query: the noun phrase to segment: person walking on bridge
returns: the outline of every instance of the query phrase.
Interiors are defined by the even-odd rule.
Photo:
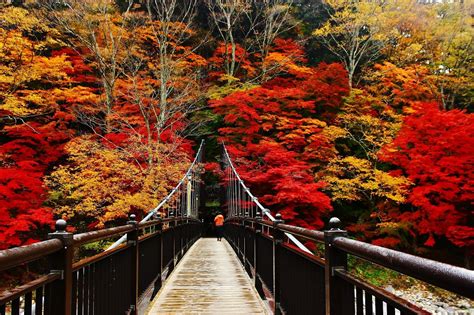
[[[215,228],[216,226],[217,241],[221,241],[222,236],[223,234],[224,216],[220,213],[214,218]]]

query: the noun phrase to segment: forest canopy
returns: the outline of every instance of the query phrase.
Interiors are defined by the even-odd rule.
[[[142,217],[155,206],[184,174],[200,139],[207,138],[208,163],[219,161],[219,143],[224,140],[240,175],[261,202],[273,212],[280,212],[289,223],[312,229],[323,229],[330,215],[339,216],[352,236],[374,244],[427,255],[451,251],[452,261],[469,265],[474,247],[474,198],[473,35],[471,8],[465,2],[429,3],[413,0],[373,1],[328,0],[324,2],[301,0],[115,0],[82,0],[44,1],[24,0],[0,5],[0,249],[32,243],[45,237],[57,218],[67,219],[70,231],[81,232],[124,223],[131,212]]]

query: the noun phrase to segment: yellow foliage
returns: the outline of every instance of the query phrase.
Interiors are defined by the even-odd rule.
[[[258,85],[250,83],[241,83],[238,81],[233,84],[228,84],[221,86],[214,85],[208,89],[207,96],[210,100],[216,100],[221,99],[235,92],[242,92],[250,90],[254,88],[258,87]]]
[[[368,1],[334,0],[326,1],[331,8],[328,20],[319,28],[314,31],[313,35],[321,37],[330,37],[334,39],[340,36],[340,39],[332,43],[341,50],[352,45],[351,41],[363,42],[368,39],[383,41],[387,40],[391,35],[392,31],[390,27],[391,23],[387,23],[387,16],[390,11],[394,9],[388,2]]]
[[[376,160],[378,151],[385,145],[391,142],[396,135],[401,126],[401,116],[390,110],[386,110],[380,117],[377,117],[365,114],[359,114],[345,113],[338,116],[338,123],[341,129],[333,128],[337,130],[334,135],[348,140],[358,145],[363,150],[368,160]]]
[[[46,183],[50,189],[50,203],[55,209],[57,215],[71,219],[87,217],[99,221],[98,228],[118,218],[126,218],[130,211],[137,213],[145,213],[151,209],[163,198],[182,175],[188,164],[183,156],[176,156],[174,160],[170,160],[164,146],[156,145],[153,158],[155,162],[153,167],[145,169],[131,156],[130,152],[136,152],[142,155],[140,145],[133,143],[125,150],[120,150],[103,144],[90,136],[84,136],[73,139],[65,148],[69,155],[68,164],[60,166],[47,178]]]
[[[67,82],[68,77],[65,71],[70,65],[65,56],[46,57],[42,55],[42,50],[47,47],[51,48],[52,36],[58,34],[55,30],[50,28],[23,9],[14,7],[7,7],[0,10],[1,17],[0,28],[0,99],[3,99],[2,109],[10,112],[16,116],[23,116],[43,113],[51,109],[56,101],[44,91],[30,86],[34,83],[42,82],[46,84]],[[44,39],[33,39],[32,33],[43,33]]]
[[[330,192],[333,200],[346,200],[350,201],[367,200],[374,202],[377,200],[384,200],[388,199],[397,203],[401,203],[405,201],[406,190],[410,183],[408,179],[402,176],[396,177],[377,169],[367,160],[351,156],[343,158],[338,158],[332,161],[328,166],[326,170],[326,174],[323,178],[328,184],[327,188]]]
[[[1,18],[0,27],[6,29],[13,29],[17,30],[21,33],[31,35],[34,33],[37,34],[41,33],[46,35],[46,39],[43,41],[48,41],[50,44],[57,41],[53,38],[58,38],[59,32],[53,28],[49,28],[48,24],[31,14],[28,10],[18,7],[8,6],[0,10],[2,19]],[[36,49],[44,47],[39,40],[35,46]]]
[[[283,71],[288,73],[297,75],[304,74],[312,74],[312,69],[305,66],[299,65],[294,61],[292,57],[282,53],[278,52],[270,52],[263,62],[263,65],[268,73],[269,74],[275,75],[275,72]]]
[[[333,141],[339,138],[342,138],[346,136],[348,132],[346,130],[335,125],[331,125],[326,128],[323,131],[324,136],[325,136],[331,141]]]

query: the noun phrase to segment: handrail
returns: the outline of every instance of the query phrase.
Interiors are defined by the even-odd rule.
[[[313,242],[318,242],[325,241],[325,237],[329,237],[330,247],[346,254],[351,254],[369,262],[374,263],[387,268],[436,286],[474,300],[474,270],[472,270],[440,262],[395,250],[348,238],[345,231],[341,230],[337,226],[325,231],[316,231],[291,225],[283,224],[268,224],[268,221],[250,218],[238,217],[234,217],[225,222],[230,222],[235,221],[236,226],[241,226],[238,220],[247,221],[251,224],[254,223],[268,226],[269,228],[283,232],[293,234]],[[341,276],[346,277],[351,277],[343,274],[342,269],[338,271]],[[330,225],[334,222],[340,222],[331,218]],[[326,258],[324,264],[328,264]],[[331,237],[334,233],[338,234]]]
[[[240,185],[241,185],[245,192],[250,198],[257,206],[261,210],[262,216],[267,216],[273,223],[277,220],[273,217],[269,209],[267,209],[259,202],[258,198],[253,195],[250,190],[245,184],[243,180],[242,180],[233,164],[224,142],[222,142],[226,159],[234,174],[238,180]],[[306,252],[312,254],[312,252],[294,236],[288,233],[285,233],[289,240],[291,240],[297,247]]]
[[[134,220],[134,215],[130,215],[129,222],[121,226],[83,233],[75,234],[67,231],[67,222],[61,219],[56,221],[56,232],[48,234],[48,240],[20,247],[0,251],[0,271],[9,270],[42,259],[39,277],[30,281],[26,280],[17,287],[5,289],[0,295],[0,311],[11,308],[13,313],[22,312],[26,314],[35,309],[49,309],[51,314],[68,314],[77,307],[83,309],[92,305],[92,301],[97,304],[93,308],[96,313],[106,309],[114,314],[125,313],[136,314],[140,294],[152,286],[154,291],[161,287],[161,281],[165,267],[173,268],[200,235],[200,220],[188,217],[171,217],[161,220],[153,220],[140,224]],[[82,245],[108,238],[121,236],[124,232],[128,234],[130,241],[112,250],[102,252],[75,262],[75,253]],[[117,291],[123,291],[125,298],[119,302],[112,298]],[[158,253],[155,249],[162,245],[163,251]],[[154,246],[140,246],[145,242]],[[160,264],[166,258],[167,266]],[[172,236],[164,241],[164,235]],[[164,222],[168,227],[163,231]],[[141,258],[147,262],[140,264]],[[105,287],[109,288],[106,290],[99,289]]]
[[[60,251],[63,247],[63,242],[59,239],[55,238],[23,246],[2,250],[0,250],[0,271],[7,270],[26,263],[32,262],[53,253]],[[74,246],[80,246],[89,243],[98,241],[127,233],[135,229],[133,225],[127,224],[125,225],[93,231],[76,234],[72,236]],[[146,228],[146,227],[166,222],[185,220],[184,218],[169,218],[161,220],[151,221],[145,223],[139,224],[137,228]],[[190,221],[195,221],[195,219],[187,218]]]
[[[306,229],[306,228],[299,227],[291,225],[283,224],[278,224],[278,228],[293,235],[296,235],[309,240],[316,241],[324,242],[324,233],[320,231]]]
[[[159,210],[165,205],[178,190],[182,186],[189,175],[190,175],[200,156],[205,142],[204,139],[202,139],[198,150],[192,163],[183,177],[168,195],[153,209],[138,223],[143,223],[147,221]],[[126,240],[126,235],[123,236],[106,249],[106,251],[110,250],[118,246]]]
[[[474,298],[474,271],[406,253],[348,238],[339,236],[333,239],[334,246],[348,253],[368,261],[399,272],[431,284],[454,292],[472,299]],[[277,228],[294,234],[313,241],[324,241],[324,232],[310,230],[300,227],[278,223]]]
[[[31,292],[38,288],[54,281],[61,278],[61,275],[58,273],[52,273],[45,275],[10,290],[2,292],[0,292],[0,305],[4,304],[9,301],[20,297],[26,293]]]
[[[332,242],[337,248],[366,260],[394,270],[434,285],[454,292],[472,299],[474,298],[474,271],[409,254],[394,250],[359,241],[343,237],[336,237]]]
[[[0,251],[0,271],[6,270],[19,265],[34,261],[40,258],[53,253],[57,252],[63,248],[63,244],[60,240],[56,239],[51,239],[44,241],[19,247],[3,250]]]
[[[132,225],[125,225],[122,226],[110,228],[94,231],[77,234],[73,236],[75,246],[76,245],[80,245],[101,240],[126,233],[132,231],[135,227]]]

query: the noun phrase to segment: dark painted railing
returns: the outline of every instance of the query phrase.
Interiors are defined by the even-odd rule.
[[[399,314],[429,314],[427,312],[409,302],[382,289],[378,288],[351,274],[348,268],[348,254],[399,272],[469,298],[474,298],[474,271],[449,265],[358,241],[347,238],[346,232],[339,229],[339,219],[333,218],[330,222],[330,229],[323,232],[310,230],[285,224],[277,214],[276,221],[264,221],[260,218],[234,217],[227,220],[225,226],[225,235],[247,271],[262,298],[269,297],[273,299],[273,307],[275,314],[329,314],[333,315],[368,314],[384,315]],[[320,258],[300,249],[287,239],[289,234],[301,240],[319,244],[324,250],[324,258]]]
[[[55,315],[84,314],[137,314],[137,307],[140,298],[148,287],[153,289],[152,297],[161,287],[162,276],[167,275],[195,241],[200,237],[201,229],[199,220],[184,217],[150,221],[138,224],[132,215],[128,225],[75,235],[66,231],[66,222],[60,219],[56,224],[56,232],[49,234],[49,240],[26,246],[0,251],[0,272],[7,272],[11,269],[39,261],[49,272],[34,280],[20,285],[9,291],[0,293],[0,314],[51,314]],[[74,256],[76,249],[85,244],[111,238],[116,238],[127,233],[127,242],[111,250],[74,262]]]

